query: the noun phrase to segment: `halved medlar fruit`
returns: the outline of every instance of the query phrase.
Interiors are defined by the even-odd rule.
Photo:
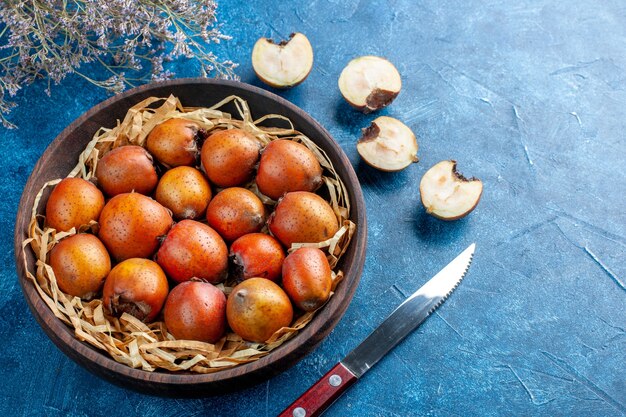
[[[270,39],[266,38],[260,38],[254,46],[252,53],[252,65],[255,72],[261,81],[275,88],[289,88],[299,84],[307,78],[313,66],[313,50],[309,41],[305,35],[301,33],[292,33],[288,40],[277,43]]]
[[[363,133],[357,144],[357,150],[366,163],[377,169],[385,171],[398,171],[408,167],[411,163],[418,162],[417,154],[418,148],[418,144],[415,136],[409,127],[393,117],[382,116],[375,119],[368,128],[363,129]]]
[[[478,179],[474,178],[467,179],[456,170],[456,161],[452,160],[448,160],[439,162],[427,171],[422,178],[420,184],[420,188],[421,200],[428,213],[442,220],[455,220],[463,217],[470,213],[476,206],[480,199],[483,188],[482,182]]]
[[[383,58],[375,56],[363,56],[354,59],[348,63],[340,75],[338,83],[340,91],[346,101],[358,110],[366,114],[380,109],[390,104],[400,92],[402,84],[400,74],[392,63]]]

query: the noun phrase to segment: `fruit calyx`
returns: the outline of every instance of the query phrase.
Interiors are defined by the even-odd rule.
[[[110,307],[112,314],[118,317],[125,313],[126,313],[136,318],[141,321],[144,321],[148,317],[152,310],[148,304],[142,301],[133,301],[125,298],[123,294],[116,294],[112,298]]]
[[[243,261],[239,255],[235,254],[229,256],[229,275],[238,283],[244,280],[245,273],[245,269]]]

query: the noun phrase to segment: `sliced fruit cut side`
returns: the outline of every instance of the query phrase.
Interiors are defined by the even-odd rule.
[[[346,101],[358,110],[364,113],[369,113],[380,109],[390,104],[400,92],[402,84],[400,75],[395,66],[390,62],[383,58],[375,56],[363,56],[354,59],[343,69],[338,82],[340,91]]]
[[[418,161],[417,153],[418,149],[418,144],[415,136],[411,129],[400,121],[394,118],[386,116],[380,116],[373,121],[369,127],[363,129],[363,134],[357,144],[357,150],[366,163],[375,168],[385,171],[399,171]]]
[[[270,39],[266,38],[260,38],[254,46],[252,53],[252,62],[253,68],[258,77],[265,83],[273,87],[280,88],[287,88],[292,87],[300,83],[306,79],[312,69],[313,63],[313,49],[307,37],[301,33],[293,33],[288,40],[277,43]]]
[[[482,182],[475,178],[467,179],[456,170],[456,161],[451,160],[447,161],[441,161],[428,170],[421,179],[420,186],[421,201],[428,213],[438,218],[445,220],[455,220],[463,217],[470,213],[477,205],[482,194],[483,186]]]

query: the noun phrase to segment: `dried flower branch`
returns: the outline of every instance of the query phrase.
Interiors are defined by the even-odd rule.
[[[41,0],[19,1],[5,0],[0,3],[0,119],[5,127],[15,127],[6,117],[15,104],[9,100],[22,88],[38,79],[48,79],[48,95],[53,81],[57,85],[69,74],[75,74],[95,85],[114,93],[142,83],[172,78],[174,74],[164,67],[164,63],[180,57],[193,58],[199,63],[202,76],[214,75],[220,78],[237,79],[233,71],[237,65],[231,61],[222,61],[208,49],[209,45],[230,38],[221,33],[216,17],[217,3],[213,0],[167,0],[163,1],[139,0]],[[87,63],[104,68],[110,76],[103,80],[95,79],[82,69]]]

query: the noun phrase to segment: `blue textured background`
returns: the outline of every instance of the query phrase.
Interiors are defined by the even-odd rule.
[[[330,416],[570,415],[611,416],[626,414],[626,177],[626,53],[626,8],[621,0],[607,1],[359,1],[324,0],[275,4],[269,0],[250,3],[221,0],[218,14],[224,30],[234,38],[217,49],[221,56],[241,63],[237,71],[243,80],[259,86],[249,63],[250,50],[258,36],[284,37],[294,30],[306,33],[315,49],[315,68],[302,85],[280,94],[311,114],[334,135],[354,165],[365,193],[369,223],[368,257],[361,283],[348,312],[328,338],[298,365],[258,386],[225,396],[191,400],[166,399],[142,395],[111,385],[70,362],[47,338],[31,316],[18,285],[13,258],[13,226],[20,193],[36,161],[57,134],[83,112],[107,96],[77,77],[70,77],[48,97],[42,81],[20,94],[12,118],[21,129],[2,132],[0,224],[3,268],[0,273],[0,415],[98,416],[103,415],[185,416],[200,415],[274,416],[363,339],[396,305],[473,240],[477,242],[477,253],[468,277],[443,307],[363,378],[326,413]],[[342,99],[335,84],[341,69],[351,58],[366,54],[385,55],[402,73],[403,90],[393,104],[381,113],[402,119],[419,136],[421,162],[393,175],[378,172],[362,164],[354,146],[361,130],[377,115],[356,114]],[[485,189],[481,203],[469,217],[453,223],[443,223],[427,216],[419,204],[418,183],[423,174],[433,163],[450,158],[458,159],[460,172],[483,179]],[[183,61],[174,67],[180,77],[196,75]]]

